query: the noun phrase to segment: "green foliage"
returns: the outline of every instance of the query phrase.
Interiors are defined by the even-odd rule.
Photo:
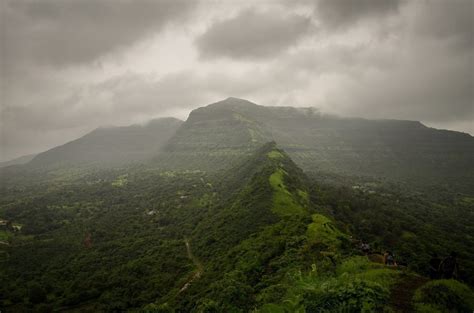
[[[464,312],[469,313],[474,310],[474,293],[467,285],[455,280],[437,280],[429,282],[418,289],[415,294],[413,301],[414,300],[416,311],[421,313],[428,312]]]
[[[56,171],[48,177],[26,175],[0,188],[0,217],[24,226],[21,231],[9,233],[8,244],[0,244],[0,306],[10,310],[28,311],[34,301],[36,307],[86,311],[199,312],[264,312],[378,312],[388,305],[390,290],[399,277],[400,271],[369,262],[358,254],[355,241],[349,234],[368,242],[376,249],[393,248],[398,260],[409,260],[411,268],[420,269],[427,261],[431,250],[443,252],[450,245],[459,248],[462,263],[469,269],[470,215],[471,201],[462,195],[451,202],[461,213],[445,214],[448,201],[435,200],[403,193],[394,188],[383,190],[380,184],[366,184],[363,190],[347,188],[353,181],[346,177],[342,188],[316,180],[310,188],[308,178],[275,143],[267,143],[250,156],[231,148],[242,140],[259,140],[266,134],[242,115],[233,116],[236,128],[241,130],[230,143],[214,134],[229,146],[227,150],[218,149],[208,152],[222,162],[228,156],[238,164],[219,164],[229,168],[219,173],[191,169],[171,170],[147,166],[106,169],[75,169]],[[195,144],[185,132],[174,148],[184,143],[189,147]],[[256,129],[253,135],[243,130],[250,125]],[[420,304],[416,308],[435,307],[434,303]],[[446,225],[435,221],[442,218]]]
[[[291,276],[287,293],[280,303],[262,306],[259,312],[374,312],[380,312],[387,305],[390,287],[395,283],[399,272],[383,268],[376,264],[371,263],[364,257],[356,257],[348,259],[338,266],[334,275],[327,275],[327,273],[318,273],[315,266],[307,275],[297,271]]]
[[[333,217],[336,225],[350,233],[355,237],[369,243],[374,253],[382,253],[387,249],[393,252],[398,263],[406,263],[410,269],[425,275],[429,274],[428,263],[433,253],[437,253],[441,257],[447,256],[451,251],[456,251],[459,256],[459,278],[474,285],[474,250],[470,248],[474,243],[474,238],[471,234],[474,226],[474,217],[471,213],[474,207],[469,201],[465,201],[465,194],[456,194],[443,187],[425,189],[423,193],[399,184],[385,184],[379,181],[370,180],[366,182],[356,178],[333,176],[326,177],[319,173],[318,176],[312,176],[314,183],[311,193],[312,199],[325,214]]]
[[[287,174],[282,168],[278,168],[269,178],[270,185],[271,185],[274,191],[273,200],[273,206],[272,208],[274,212],[280,215],[301,214],[305,213],[305,208],[301,205],[295,195],[290,192],[285,185],[284,179]]]
[[[271,151],[267,154],[269,158],[274,159],[280,159],[284,157],[282,153],[280,151],[276,150],[273,150]]]
[[[312,214],[312,223],[308,225],[307,233],[308,241],[312,244],[318,245],[322,245],[331,250],[337,250],[341,244],[341,240],[347,240],[345,235],[342,234],[335,226],[330,219],[323,215],[319,214]]]

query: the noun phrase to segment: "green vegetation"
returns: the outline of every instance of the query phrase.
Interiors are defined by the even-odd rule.
[[[430,128],[416,121],[391,120],[372,120],[352,118],[342,118],[320,114],[309,109],[298,109],[290,107],[264,107],[242,99],[230,98],[223,101],[192,111],[188,119],[171,139],[155,162],[164,168],[181,169],[204,169],[208,171],[219,171],[230,165],[237,165],[241,159],[250,155],[252,150],[269,141],[275,141],[305,172],[318,174],[322,171],[348,176],[358,176],[366,178],[382,178],[390,181],[407,182],[416,187],[438,186],[443,185],[454,187],[458,191],[473,195],[474,185],[474,172],[472,156],[474,152],[474,138],[467,134]]]
[[[338,249],[341,245],[341,240],[347,240],[347,236],[342,234],[335,226],[326,216],[319,214],[312,214],[312,223],[308,225],[307,233],[308,241],[313,244],[318,244],[323,245],[329,248]]]
[[[463,200],[465,196],[461,194],[454,194],[448,189],[441,187],[426,189],[421,192],[399,184],[389,184],[380,182],[367,184],[356,178],[335,176],[325,177],[321,173],[317,176],[310,176],[314,183],[311,191],[312,199],[325,214],[333,218],[338,226],[365,242],[369,243],[374,251],[382,254],[387,248],[394,253],[398,261],[406,264],[410,269],[425,275],[429,275],[427,262],[435,252],[442,258],[454,251],[458,253],[460,265],[459,278],[473,286],[474,282],[474,251],[468,247],[474,246],[474,237],[470,235],[474,228],[473,205]],[[361,186],[354,189],[350,186]]]
[[[274,191],[273,202],[273,208],[274,212],[281,215],[290,214],[301,214],[305,212],[305,208],[300,204],[296,196],[299,196],[299,194],[294,194],[289,191],[285,185],[284,179],[287,174],[282,168],[278,168],[269,178],[270,184]]]
[[[117,187],[122,187],[127,184],[127,180],[128,174],[126,174],[118,176],[116,180],[111,183],[112,186]]]
[[[280,151],[276,150],[273,150],[271,151],[267,154],[269,158],[276,159],[280,159],[284,157],[282,153]]]
[[[433,313],[450,312],[464,312],[468,313],[474,311],[474,292],[466,285],[454,280],[439,280],[437,281],[433,281],[426,284],[418,289],[415,294],[414,299],[416,311],[422,313],[429,312]]]
[[[430,309],[442,311],[448,306],[457,307],[459,312],[471,307],[473,262],[472,250],[472,203],[466,194],[454,194],[440,187],[422,193],[399,184],[322,172],[306,174],[272,141],[258,148],[232,149],[250,133],[242,132],[233,137],[234,142],[220,138],[227,148],[213,151],[221,171],[200,168],[165,168],[154,164],[116,168],[72,168],[46,172],[20,173],[0,187],[0,218],[23,226],[19,232],[1,231],[0,236],[9,236],[8,243],[0,245],[0,306],[7,311],[52,311],[111,312],[123,311],[154,312],[358,312],[392,312],[402,305],[394,294],[402,287],[409,305],[423,313]],[[427,263],[433,251],[445,256],[452,249],[459,251],[460,279],[468,284],[452,281],[432,281],[417,289],[428,280],[419,275],[427,274]],[[168,158],[177,153],[195,166],[208,162],[203,146],[186,155],[178,151],[185,146],[190,149],[195,143],[189,133],[182,131],[178,140],[166,148],[176,150],[160,157]],[[359,249],[360,240],[370,244],[375,253],[390,249],[400,263],[409,265],[402,270],[371,262]],[[233,116],[237,130],[249,121]],[[227,117],[225,110],[213,117]],[[203,117],[195,116],[196,124]]]
[[[370,263],[365,257],[354,257],[346,260],[337,266],[333,275],[326,272],[319,273],[317,266],[313,264],[312,270],[305,275],[298,271],[289,275],[287,290],[283,299],[280,303],[263,305],[259,312],[381,312],[387,307],[390,295],[390,288],[396,283],[400,272],[385,268],[379,264]]]

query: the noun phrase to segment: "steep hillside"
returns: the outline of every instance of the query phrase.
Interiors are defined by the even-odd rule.
[[[268,107],[260,106],[245,100],[230,98],[193,111],[174,137],[170,141],[158,163],[173,167],[199,168],[208,170],[221,169],[262,143],[273,140],[292,157],[296,163],[306,171],[327,171],[346,175],[373,176],[424,184],[428,183],[456,183],[461,187],[460,180],[474,187],[474,138],[464,133],[429,128],[416,121],[386,120],[371,120],[356,118],[342,118],[320,114],[313,109],[300,109],[289,107]]]
[[[130,162],[138,162],[147,160],[157,155],[161,148],[175,133],[183,121],[172,118],[159,118],[151,121],[144,125],[136,125],[121,127],[99,128],[80,138],[37,155],[28,165],[32,167],[57,167],[65,165],[96,164],[109,166],[114,165],[118,165]]]
[[[254,119],[250,119],[233,109],[236,108],[251,110],[257,105],[247,101],[233,98],[201,108],[192,111],[187,119],[165,147],[163,152],[156,158],[155,165],[174,168],[199,169],[210,171],[215,171],[239,165],[242,158],[250,156],[256,148],[271,140],[271,135],[264,129],[259,126]]]
[[[25,164],[31,161],[36,155],[37,154],[29,154],[31,155],[27,155],[16,158],[8,161],[0,162],[0,168],[3,167],[5,167],[13,165],[18,165]]]

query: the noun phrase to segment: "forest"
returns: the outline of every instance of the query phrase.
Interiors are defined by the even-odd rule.
[[[11,226],[1,229],[0,306],[8,312],[120,312],[396,312],[400,311],[433,312],[471,312],[474,305],[473,285],[474,281],[473,195],[451,192],[442,188],[416,190],[404,184],[324,172],[303,172],[275,142],[269,142],[225,170],[213,172],[199,170],[167,170],[157,167],[136,165],[102,169],[96,167],[61,169],[48,176],[39,171],[26,180],[19,175],[1,187],[0,218]],[[433,253],[446,257],[452,250],[458,253],[459,271],[456,279],[429,280],[429,264]],[[399,266],[389,268],[376,259],[387,250],[392,251]],[[368,243],[371,252],[361,250],[360,243]]]

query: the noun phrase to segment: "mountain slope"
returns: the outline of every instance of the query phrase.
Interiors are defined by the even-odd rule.
[[[151,121],[144,125],[135,125],[123,127],[99,128],[78,139],[39,154],[28,164],[33,167],[58,166],[74,164],[88,164],[92,163],[104,165],[117,165],[132,162],[140,162],[151,158],[157,154],[162,147],[181,125],[182,121],[174,118],[159,118]]]
[[[0,162],[0,168],[3,167],[5,167],[13,165],[20,165],[25,164],[31,161],[36,155],[37,154],[29,154],[31,155],[27,155],[16,158],[8,161]]]
[[[323,115],[312,109],[299,109],[291,107],[268,107],[260,106],[245,100],[230,98],[192,111],[188,119],[170,140],[158,162],[165,166],[213,170],[222,169],[242,156],[247,155],[257,146],[272,140],[288,153],[295,162],[306,171],[327,171],[346,175],[371,176],[422,183],[429,181],[446,183],[459,182],[460,178],[472,185],[474,181],[474,138],[468,134],[451,131],[433,129],[414,121],[390,120],[371,120],[356,118],[341,118],[333,116]]]
[[[242,158],[251,156],[256,148],[271,140],[271,136],[253,120],[245,117],[233,109],[236,108],[252,110],[256,105],[248,101],[233,98],[201,108],[192,111],[187,119],[164,148],[162,153],[155,159],[155,164],[159,166],[177,169],[198,169],[210,171],[215,171],[236,166],[240,163]]]

